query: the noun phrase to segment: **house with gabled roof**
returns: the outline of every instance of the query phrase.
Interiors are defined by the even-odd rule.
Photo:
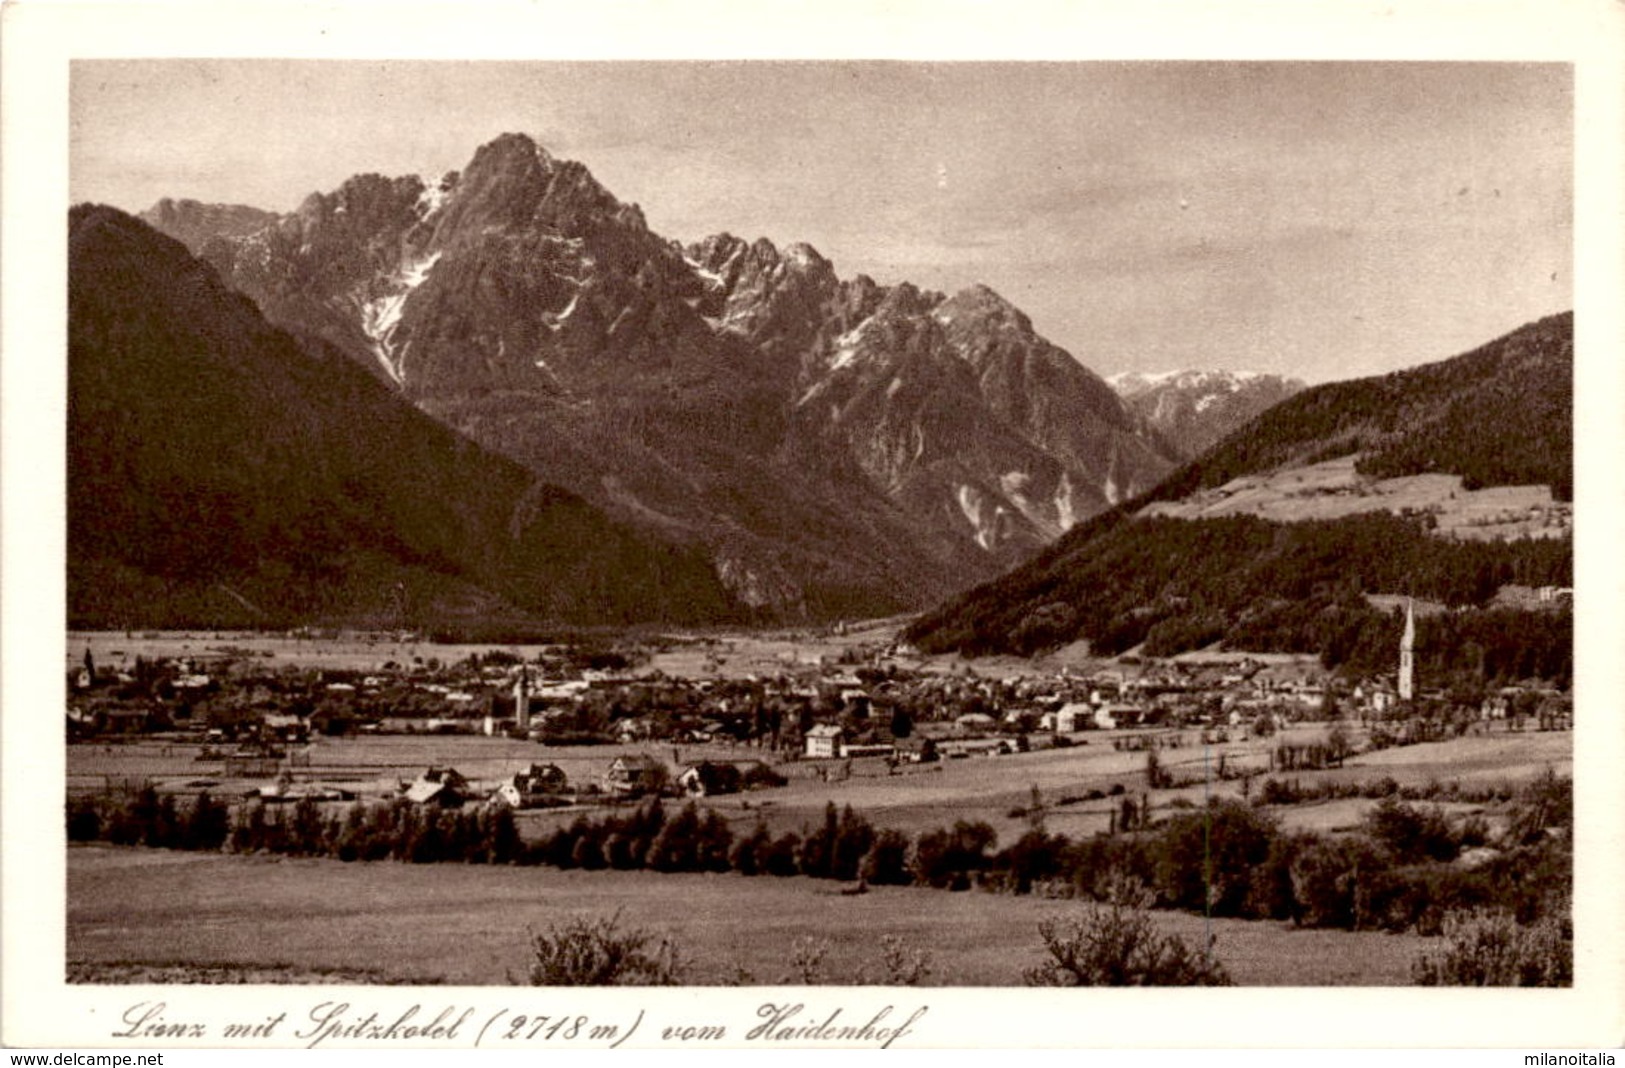
[[[454,769],[430,767],[415,781],[404,788],[402,796],[414,804],[432,804],[447,808],[460,807],[469,796],[469,784],[466,778]]]
[[[502,783],[493,798],[517,809],[530,808],[559,803],[556,799],[568,789],[567,774],[555,764],[533,764],[529,768],[517,773]]]
[[[664,784],[667,773],[664,764],[645,754],[628,754],[615,758],[605,775],[604,784],[606,791],[611,794],[626,797],[637,797],[647,793],[658,792]]]

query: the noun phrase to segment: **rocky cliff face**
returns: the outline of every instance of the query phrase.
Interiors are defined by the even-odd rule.
[[[1185,371],[1156,373],[1128,372],[1112,376],[1108,382],[1134,410],[1143,416],[1183,458],[1194,458],[1269,408],[1306,388],[1302,381],[1271,374],[1242,371]]]
[[[737,595],[771,613],[814,616],[917,608],[1013,562],[1091,513],[1149,487],[1175,460],[1160,438],[1097,377],[1036,333],[1023,313],[983,286],[950,297],[859,277],[844,281],[812,247],[717,235],[686,247],[651,232],[637,206],[620,203],[580,164],[556,159],[525,135],[506,135],[480,148],[465,169],[432,180],[360,176],[249,235],[224,233],[202,246],[205,257],[281,326],[337,344],[431,415],[623,517],[705,547]]]

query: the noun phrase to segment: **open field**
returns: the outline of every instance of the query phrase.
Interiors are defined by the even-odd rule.
[[[957,819],[986,821],[1008,843],[1026,828],[1025,818],[1011,813],[1030,804],[1036,786],[1050,830],[1077,837],[1107,830],[1116,799],[1082,800],[1088,790],[1108,791],[1119,785],[1136,796],[1144,791],[1145,754],[1113,749],[1113,739],[1141,731],[1097,731],[1081,734],[1070,748],[900,766],[892,773],[881,759],[853,760],[851,779],[841,779],[839,761],[795,761],[779,766],[791,781],[782,788],[704,799],[702,804],[723,814],[737,834],[762,820],[776,833],[818,823],[827,804],[850,805],[878,827],[892,827],[912,834],[951,825]],[[333,784],[371,800],[395,796],[399,785],[431,765],[455,767],[479,788],[488,789],[535,761],[557,763],[575,784],[598,782],[614,757],[643,751],[675,766],[701,760],[755,760],[772,754],[746,745],[625,745],[555,748],[511,739],[450,735],[317,739],[308,747],[309,765],[294,769],[295,780]],[[1390,776],[1403,787],[1456,781],[1467,787],[1524,781],[1549,768],[1563,776],[1572,772],[1572,735],[1566,732],[1497,733],[1373,752],[1349,759],[1343,768],[1278,774],[1304,783],[1368,781]],[[76,744],[68,747],[67,785],[71,792],[95,791],[106,785],[151,780],[164,792],[195,793],[205,785],[218,797],[240,796],[270,780],[225,778],[221,760],[198,760],[199,745],[145,740],[120,744]],[[1241,781],[1216,779],[1220,756],[1233,768],[1265,768],[1268,750],[1279,741],[1316,739],[1326,733],[1323,725],[1300,723],[1268,739],[1250,739],[1206,746],[1192,743],[1200,733],[1184,730],[1185,747],[1160,751],[1161,765],[1189,785],[1155,792],[1150,799],[1158,810],[1181,804],[1201,805],[1210,797],[1241,796]],[[531,837],[602,803],[519,813],[521,832]],[[1291,806],[1281,812],[1286,825],[1320,829],[1327,815],[1309,806]]]
[[[211,631],[70,631],[65,648],[65,668],[79,667],[88,648],[97,664],[130,671],[137,656],[154,659],[256,658],[269,668],[292,667],[379,672],[389,663],[407,666],[434,658],[447,665],[496,649],[530,659],[555,646],[540,644],[442,644],[425,640],[397,641],[394,636],[358,633],[316,638],[257,632]],[[651,651],[648,661],[628,673],[634,675],[662,674],[690,680],[785,676],[839,663],[859,651],[867,656],[892,645],[909,617],[853,623],[845,628],[804,628],[775,631],[651,632],[621,636]],[[973,671],[984,678],[1012,678],[1051,674],[1061,669],[1092,670],[1103,662],[1082,650],[1062,650],[1037,660],[1002,655],[967,659],[956,654],[899,656],[894,659],[912,669],[940,675]],[[1253,656],[1270,662],[1314,659],[1266,654]]]
[[[407,667],[433,658],[446,665],[497,649],[531,660],[557,646],[546,644],[455,644],[377,633],[345,632],[330,636],[304,637],[278,633],[223,631],[77,631],[67,634],[66,667],[78,667],[88,649],[98,664],[128,670],[139,656],[149,659],[178,658],[206,661],[227,658],[256,658],[270,668],[291,666],[354,671],[380,671],[389,663]],[[634,674],[660,673],[690,679],[780,675],[835,662],[850,649],[890,644],[907,619],[902,618],[855,624],[839,633],[830,627],[758,632],[667,633],[656,631],[616,636],[651,650],[650,661],[634,670]]]
[[[1143,509],[1142,515],[1192,519],[1246,514],[1283,522],[1332,519],[1371,511],[1424,512],[1434,515],[1439,534],[1474,539],[1565,536],[1572,528],[1573,504],[1553,500],[1549,485],[1499,486],[1467,491],[1458,475],[1427,474],[1377,480],[1355,472],[1356,455],[1342,458],[1267,474],[1244,476],[1217,488],[1200,491],[1181,502],[1158,502]]]
[[[840,895],[837,884],[807,879],[438,865],[346,864],[336,861],[182,853],[109,846],[74,846],[68,852],[67,912],[69,972],[77,981],[138,981],[153,974],[212,982],[246,973],[256,981],[306,982],[324,976],[363,976],[367,982],[437,982],[464,985],[502,984],[525,976],[530,931],[573,917],[621,915],[623,922],[674,939],[689,962],[688,981],[710,985],[733,982],[742,968],[764,985],[784,980],[793,943],[802,936],[830,941],[824,972],[830,981],[848,982],[864,968],[878,969],[878,942],[890,934],[933,957],[932,985],[1019,986],[1023,971],[1041,961],[1038,921],[1083,907],[1071,902],[998,894],[884,887],[856,897]],[[1238,983],[1253,985],[1399,985],[1408,984],[1410,963],[1430,942],[1413,935],[1295,929],[1280,923],[1215,920],[1216,952]],[[1201,916],[1157,912],[1158,925],[1199,945],[1206,925]]]

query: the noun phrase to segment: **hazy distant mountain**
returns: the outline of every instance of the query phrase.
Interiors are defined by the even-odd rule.
[[[1312,387],[1277,405],[1243,432],[1229,437],[1205,455],[1181,467],[1152,493],[1150,500],[1176,500],[1200,488],[1219,486],[1239,476],[1359,453],[1361,472],[1378,478],[1438,471],[1461,475],[1468,487],[1526,484],[1546,485],[1561,500],[1573,499],[1573,313],[1562,313],[1531,323],[1464,355],[1388,374]]]
[[[1145,641],[1148,651],[1161,655],[1224,640],[1239,648],[1319,652],[1331,665],[1392,654],[1391,621],[1372,612],[1365,593],[1404,593],[1461,606],[1481,606],[1488,616],[1462,616],[1433,637],[1436,653],[1465,670],[1552,676],[1571,662],[1566,618],[1529,621],[1497,616],[1489,604],[1501,585],[1572,585],[1572,538],[1562,521],[1539,530],[1540,537],[1499,540],[1446,537],[1439,517],[1384,489],[1377,481],[1424,474],[1459,476],[1459,497],[1478,487],[1521,485],[1550,487],[1528,497],[1571,500],[1573,316],[1567,313],[1538,321],[1460,357],[1378,377],[1317,386],[1283,401],[1129,505],[1080,525],[1027,564],[932,611],[912,628],[910,637],[928,649],[1031,652],[1083,638],[1097,651],[1117,653]],[[1262,504],[1232,506],[1267,480],[1289,485],[1311,465],[1355,454],[1358,458],[1330,493],[1337,506],[1314,520],[1276,522]],[[1219,502],[1211,509],[1186,507],[1209,497]],[[1309,478],[1293,494],[1317,492]],[[1537,506],[1555,517],[1564,506]]]
[[[922,607],[1019,559],[1081,519],[1150,488],[1176,460],[1161,438],[1095,375],[1037,335],[1021,312],[982,286],[951,296],[839,276],[812,248],[718,235],[686,247],[650,232],[638,207],[617,201],[581,164],[556,159],[526,136],[506,135],[478,149],[464,170],[430,180],[361,175],[249,235],[220,232],[201,252],[275,323],[340,348],[436,418],[629,520],[705,546],[729,587],[745,601],[775,612],[829,616]]]
[[[1248,371],[1186,370],[1156,373],[1125,372],[1109,377],[1109,384],[1186,458],[1193,458],[1275,404],[1304,389],[1304,383],[1296,379]]]
[[[241,236],[261,229],[276,219],[276,213],[242,205],[205,204],[191,199],[173,200],[165,197],[138,217],[162,232],[181,241],[195,255],[211,238]]]
[[[85,205],[69,213],[68,539],[71,626],[250,625],[332,622],[414,627],[554,620],[603,624],[653,620],[720,621],[738,615],[703,555],[658,542],[610,521],[585,501],[468,442],[417,411],[330,346],[305,346],[267,323],[252,302],[222,285],[213,269],[137,219],[110,208]]]

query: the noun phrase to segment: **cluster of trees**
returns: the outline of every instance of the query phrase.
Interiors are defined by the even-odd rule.
[[[1391,670],[1402,621],[1370,605],[1364,591],[1401,591],[1461,609],[1418,620],[1418,665],[1423,675],[1465,670],[1490,678],[1568,678],[1572,671],[1572,613],[1566,610],[1535,612],[1486,606],[1502,585],[1572,586],[1572,542],[1567,539],[1459,541],[1434,537],[1415,518],[1374,512],[1335,520],[1283,523],[1247,516],[1194,520],[1156,518],[1098,524],[1100,533],[1076,550],[1042,557],[1035,568],[1015,572],[916,624],[909,633],[927,652],[956,648],[970,655],[1005,653],[1028,655],[1084,638],[1098,655],[1117,655],[1145,642],[1146,655],[1167,656],[1220,641],[1240,650],[1318,654],[1326,666],[1356,673]]]
[[[1527,924],[1566,907],[1571,879],[1572,782],[1549,775],[1521,789],[1509,807],[1510,825],[1496,853],[1475,869],[1452,864],[1463,850],[1485,845],[1493,836],[1482,817],[1452,822],[1436,807],[1411,803],[1380,783],[1367,792],[1381,797],[1355,834],[1335,835],[1285,831],[1259,808],[1232,801],[1180,813],[1147,829],[1143,813],[1125,810],[1120,826],[1145,828],[1137,834],[1072,841],[1034,827],[993,859],[983,883],[1019,892],[1039,885],[1097,899],[1108,898],[1115,881],[1145,885],[1158,905],[1237,917],[1284,919],[1311,926],[1438,931],[1447,915],[1469,909],[1503,910]]]
[[[231,808],[205,791],[182,810],[174,795],[160,794],[150,782],[133,789],[108,790],[100,794],[69,797],[67,804],[67,833],[70,841],[104,840],[117,844],[188,850],[219,850],[226,841],[232,826]]]
[[[795,876],[852,881],[860,878],[874,884],[969,888],[974,874],[988,869],[997,835],[986,823],[960,821],[951,829],[926,832],[914,839],[890,828],[878,830],[848,805],[843,810],[830,803],[819,826],[774,834],[761,821],[748,833],[737,837],[714,809],[703,815],[692,801],[672,815],[655,799],[626,814],[593,820],[583,816],[530,845],[525,861],[564,868],[625,869],[646,868],[664,872],[732,870],[747,876]]]
[[[1477,787],[1463,787],[1456,779],[1444,784],[1435,780],[1423,785],[1402,785],[1389,775],[1377,779],[1364,781],[1321,779],[1307,783],[1295,778],[1270,777],[1261,783],[1256,794],[1256,803],[1262,806],[1278,806],[1315,803],[1335,799],[1360,798],[1375,800],[1394,798],[1410,801],[1443,800],[1480,804],[1510,801],[1515,796],[1516,788],[1506,783]]]

